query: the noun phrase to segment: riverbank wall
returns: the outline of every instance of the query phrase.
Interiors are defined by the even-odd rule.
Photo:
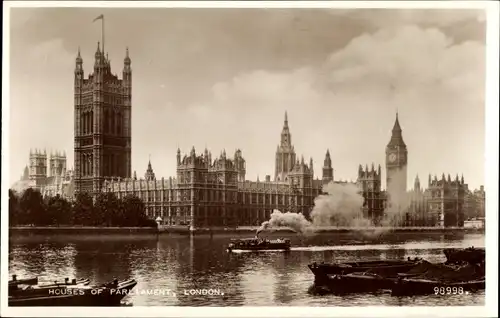
[[[55,234],[74,235],[91,235],[122,234],[155,234],[159,233],[159,229],[152,227],[96,227],[74,226],[61,226],[57,227],[49,226],[45,227],[37,226],[25,226],[21,227],[9,227],[9,235],[51,235]]]
[[[188,226],[159,226],[158,228],[150,227],[72,227],[68,226],[50,227],[27,226],[23,227],[9,227],[9,235],[41,235],[48,234],[82,235],[131,234],[149,234],[166,235],[170,234],[191,235],[229,235],[238,235],[255,236],[258,227],[246,227],[226,228],[222,227],[190,229]],[[316,234],[354,233],[356,232],[389,233],[428,233],[441,234],[464,233],[484,233],[484,228],[450,228],[428,227],[405,227],[387,228],[381,227],[359,228],[322,227],[315,230]],[[266,230],[266,234],[287,235],[296,233],[291,228],[280,228],[272,230]]]

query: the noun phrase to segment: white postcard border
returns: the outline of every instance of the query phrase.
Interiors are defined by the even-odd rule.
[[[248,1],[171,1],[165,2],[149,1],[17,1],[3,3],[4,9],[3,20],[2,101],[2,182],[1,219],[2,223],[1,240],[1,277],[3,282],[0,287],[0,295],[7,295],[8,265],[8,216],[9,160],[8,155],[10,147],[9,140],[9,76],[10,62],[9,55],[10,31],[9,8],[16,7],[126,7],[139,8],[146,7],[227,8],[231,7],[246,8],[341,8],[345,9],[364,8],[431,8],[450,9],[454,8],[473,9],[485,9],[487,17],[487,32],[486,131],[485,178],[486,200],[486,240],[487,277],[485,306],[465,307],[284,307],[125,307],[113,308],[85,307],[79,308],[71,307],[47,308],[41,307],[24,308],[8,307],[7,297],[1,297],[0,308],[2,316],[51,317],[128,317],[132,316],[159,317],[296,317],[308,316],[319,317],[347,316],[352,317],[388,317],[393,316],[418,317],[449,317],[475,317],[498,316],[497,302],[498,296],[497,276],[498,271],[498,159],[499,97],[498,93],[499,81],[499,4],[495,1],[333,1]]]

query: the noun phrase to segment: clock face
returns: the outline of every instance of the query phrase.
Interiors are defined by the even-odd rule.
[[[396,154],[392,153],[393,154],[390,154],[388,158],[389,160],[389,162],[395,162],[396,160]]]

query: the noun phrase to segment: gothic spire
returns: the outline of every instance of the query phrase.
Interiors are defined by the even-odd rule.
[[[127,46],[126,49],[126,55],[124,59],[124,62],[125,66],[130,66],[131,62],[131,60],[129,56],[129,50]]]
[[[150,159],[149,158],[148,165],[145,175],[145,179],[149,181],[154,180],[155,180],[155,175],[153,170],[152,167]]]
[[[327,150],[324,161],[324,167],[331,167],[331,159],[330,154],[328,148]]]
[[[392,132],[393,130],[393,132],[397,131],[401,131],[401,128],[399,122],[398,116],[398,112],[396,112],[396,118],[393,128]]]
[[[292,148],[291,138],[291,134],[289,129],[287,112],[285,110],[285,115],[283,128],[281,134],[281,147],[288,148]]]
[[[81,55],[80,47],[78,47],[77,55],[76,60],[76,62],[77,64],[81,64],[83,61]]]
[[[414,190],[420,189],[420,181],[417,173],[414,183]]]
[[[397,146],[406,148],[406,144],[404,142],[402,135],[402,130],[399,122],[398,113],[396,113],[396,117],[394,125],[392,130],[392,134],[388,147],[397,147]]]

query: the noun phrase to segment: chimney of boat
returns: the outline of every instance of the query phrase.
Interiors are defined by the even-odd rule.
[[[74,279],[76,278],[72,279],[72,284],[75,285],[76,285],[76,279]]]
[[[16,281],[17,279],[17,275],[13,274],[15,275],[12,275],[13,281]]]
[[[65,283],[67,284],[69,280],[69,278],[67,276],[65,279]]]

